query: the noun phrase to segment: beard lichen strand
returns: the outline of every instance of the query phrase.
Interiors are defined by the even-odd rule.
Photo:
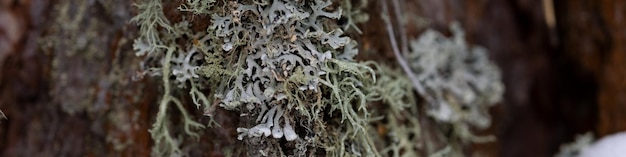
[[[185,108],[179,100],[171,95],[170,73],[171,60],[172,56],[176,49],[174,46],[164,48],[160,47],[158,48],[167,49],[165,57],[163,61],[163,67],[161,68],[163,76],[162,77],[163,85],[164,89],[164,93],[159,105],[159,108],[155,122],[150,130],[151,135],[155,142],[155,146],[153,152],[157,155],[172,155],[181,153],[177,143],[171,136],[169,131],[167,111],[170,104],[173,103],[175,104],[183,116],[184,128],[185,133],[197,139],[199,135],[191,130],[193,127],[200,128],[204,128],[203,125],[191,119]]]

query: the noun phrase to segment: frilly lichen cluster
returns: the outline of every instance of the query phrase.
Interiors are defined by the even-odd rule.
[[[159,107],[159,112],[151,133],[156,142],[154,151],[160,154],[179,154],[178,143],[168,128],[166,112],[169,105],[175,105],[182,113],[185,122],[184,129],[187,134],[197,137],[193,130],[204,126],[191,119],[178,98],[172,95],[172,90],[188,88],[195,104],[211,110],[213,100],[219,100],[219,107],[240,113],[244,119],[252,122],[237,129],[241,138],[263,138],[271,136],[276,139],[284,138],[288,141],[303,140],[311,141],[296,133],[295,129],[308,129],[309,132],[319,134],[312,137],[323,137],[324,131],[314,130],[315,125],[323,125],[324,109],[329,108],[331,112],[337,110],[348,125],[345,133],[351,137],[365,133],[367,114],[366,102],[370,95],[361,90],[363,84],[373,83],[375,79],[373,70],[364,64],[354,62],[353,58],[357,53],[355,40],[343,36],[343,31],[335,25],[328,24],[324,21],[341,18],[341,9],[329,9],[330,1],[255,1],[225,2],[219,7],[213,6],[218,2],[210,1],[189,1],[178,8],[184,12],[210,16],[212,23],[205,32],[193,32],[189,30],[190,24],[186,21],[173,24],[163,16],[161,2],[152,0],[138,4],[139,13],[133,20],[140,25],[141,36],[136,39],[134,46],[137,55],[146,55],[150,58],[161,60],[159,65],[148,69],[145,73],[161,76],[164,86],[164,94]],[[306,144],[314,147],[311,142],[300,142],[304,149]],[[199,91],[207,88],[213,92],[207,94]],[[375,150],[369,140],[367,150]],[[178,44],[177,40],[188,40],[183,44]],[[329,150],[333,147],[328,143],[324,143]],[[356,106],[352,102],[359,102]]]
[[[466,43],[463,31],[457,23],[453,23],[450,28],[452,32],[452,37],[447,37],[440,33],[430,29],[426,31],[417,39],[411,41],[410,46],[411,52],[408,57],[411,62],[411,68],[416,75],[418,80],[424,88],[426,92],[420,95],[428,102],[427,114],[439,121],[454,124],[456,134],[464,140],[478,142],[491,139],[473,136],[470,132],[470,126],[482,129],[487,128],[492,123],[488,113],[489,108],[501,100],[504,89],[498,67],[492,62],[488,58],[486,49],[478,46],[472,47]]]
[[[186,0],[177,8],[183,20],[175,23],[166,19],[161,0],[143,0],[137,4],[138,14],[133,20],[139,27],[140,36],[135,39],[133,47],[137,55],[146,58],[143,74],[160,77],[163,84],[163,91],[156,120],[150,132],[155,142],[153,153],[159,156],[184,155],[179,147],[185,140],[176,134],[167,111],[171,105],[179,110],[184,122],[181,128],[186,134],[196,138],[200,136],[196,131],[207,126],[195,121],[181,100],[187,92],[198,109],[202,108],[206,116],[213,117],[217,107],[239,113],[240,123],[237,129],[238,138],[259,151],[249,151],[247,155],[264,155],[277,156],[287,155],[304,156],[322,153],[331,156],[344,156],[417,155],[420,149],[410,144],[422,140],[420,135],[419,110],[410,81],[400,72],[374,62],[358,62],[353,59],[358,53],[357,42],[343,33],[347,29],[353,28],[360,32],[354,23],[364,22],[368,17],[362,10],[368,2],[360,1],[356,7],[349,1],[344,1],[342,7],[338,7],[328,0],[244,0],[238,1]],[[450,101],[441,101],[442,95],[448,93],[463,95],[462,102],[472,104],[493,103],[492,99],[481,101],[475,97],[484,97],[482,84],[483,78],[471,78],[469,83],[449,84],[464,86],[459,89],[441,85],[435,86],[426,85],[439,104],[450,106]],[[465,79],[467,74],[462,73],[440,78],[438,72],[447,67],[430,66],[430,62],[421,63],[431,52],[421,52],[423,42],[419,40],[414,44],[415,71],[423,75],[421,83],[456,83],[454,79]],[[376,122],[384,118],[388,122],[381,128],[387,128],[383,135],[376,128]],[[194,23],[210,23],[204,31],[192,31]],[[457,63],[456,50],[440,61]],[[494,69],[474,69],[462,67],[475,64],[454,65],[452,71],[460,67],[459,71],[470,70],[498,70]],[[486,63],[484,54],[472,53],[473,61]],[[337,20],[343,16],[349,21],[344,25],[338,25]],[[434,104],[430,109],[438,112],[441,107]],[[383,106],[376,106],[374,102],[382,102]],[[476,105],[482,114],[484,107]],[[376,113],[374,108],[386,108]],[[464,96],[471,91],[474,97]],[[293,144],[283,146],[280,141]],[[474,111],[469,109],[468,115],[473,115]],[[279,151],[283,149],[291,149],[294,151]],[[474,88],[478,88],[479,92],[474,92]],[[216,126],[214,122],[208,126]]]

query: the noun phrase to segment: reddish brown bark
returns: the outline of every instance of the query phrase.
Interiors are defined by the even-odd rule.
[[[601,72],[600,78],[601,82],[599,102],[599,111],[600,115],[599,120],[598,131],[600,135],[604,135],[626,130],[626,45],[626,2],[620,1],[602,0],[604,1],[598,1],[600,8],[600,14],[606,22],[605,26],[611,42],[611,46],[604,62],[604,66]]]

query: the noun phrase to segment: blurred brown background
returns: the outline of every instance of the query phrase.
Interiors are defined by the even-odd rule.
[[[149,156],[151,140],[147,131],[153,119],[160,89],[155,80],[150,78],[133,78],[140,67],[141,58],[135,57],[131,50],[131,44],[136,32],[135,26],[128,21],[136,11],[131,5],[134,1],[118,0],[0,0],[0,108],[8,118],[0,121],[0,156]],[[575,135],[592,131],[597,137],[626,130],[626,1],[616,0],[408,0],[403,3],[405,13],[418,15],[429,21],[426,26],[445,32],[452,21],[459,21],[465,29],[467,38],[472,44],[485,46],[501,68],[506,88],[505,100],[491,111],[495,122],[492,127],[480,134],[496,134],[498,142],[470,146],[467,155],[503,156],[507,157],[552,156],[563,143],[572,141]],[[236,144],[235,122],[227,117],[238,116],[225,112],[218,112],[217,120],[223,127],[217,131],[205,131],[199,143],[189,148],[198,156],[223,156],[223,149]],[[365,32],[359,38],[363,50],[381,52],[380,57],[393,58],[387,45],[385,30],[380,19],[377,1],[372,1],[367,11],[372,19],[359,27]],[[416,37],[423,29],[410,23],[407,27],[409,36]],[[175,13],[179,0],[164,5],[165,9]],[[174,13],[166,12],[169,18],[175,19]]]

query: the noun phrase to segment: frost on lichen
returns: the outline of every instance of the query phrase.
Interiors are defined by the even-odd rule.
[[[463,32],[459,25],[456,23],[451,26],[453,37],[449,38],[436,31],[430,30],[425,31],[418,39],[411,41],[410,46],[411,52],[408,57],[413,71],[426,92],[421,95],[430,104],[427,108],[427,113],[431,116],[440,121],[454,124],[456,133],[463,139],[474,141],[481,141],[485,138],[478,138],[473,136],[469,131],[469,126],[480,128],[485,128],[489,126],[491,122],[488,112],[488,108],[497,103],[501,99],[504,89],[497,66],[489,60],[486,50],[481,47],[471,47],[466,43]]]

